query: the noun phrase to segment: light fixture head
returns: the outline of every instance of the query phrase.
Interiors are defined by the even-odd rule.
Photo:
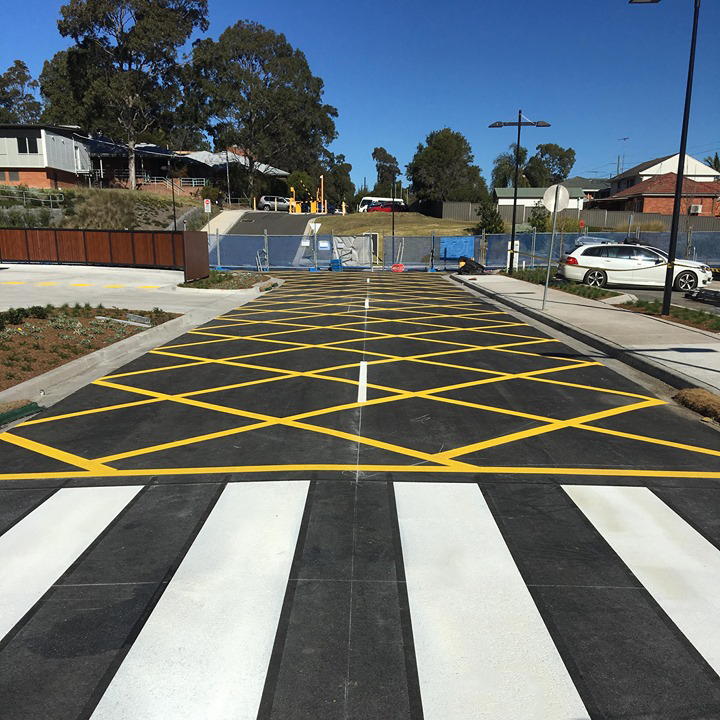
[[[549,123],[545,121],[538,121],[534,123],[536,127],[549,127],[551,126],[550,123]]]
[[[500,128],[504,126],[504,123],[500,121],[496,121],[488,126],[490,128]]]

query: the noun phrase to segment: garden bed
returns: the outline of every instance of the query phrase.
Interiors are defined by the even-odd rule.
[[[265,274],[244,272],[240,271],[232,271],[226,272],[214,270],[210,270],[210,275],[206,278],[192,281],[180,284],[179,287],[184,288],[207,289],[248,289],[257,283],[268,280],[269,276]]]
[[[552,289],[561,291],[578,296],[596,300],[600,300],[616,296],[620,294],[603,288],[597,288],[582,284],[571,283],[566,281],[560,281],[553,279],[558,268],[552,267],[549,286]],[[538,269],[519,269],[514,271],[512,277],[521,280],[541,285],[545,285],[546,277],[546,268],[540,268]]]
[[[161,324],[177,316],[157,309],[149,312],[85,305],[77,304],[73,307],[66,305],[59,307],[50,306],[14,309],[0,313],[0,391],[46,372],[77,358],[136,334],[147,328]],[[148,326],[116,322],[111,319],[127,320],[128,313],[148,320]],[[111,318],[103,320],[96,316]]]
[[[720,333],[720,316],[699,310],[671,305],[669,319],[676,323],[711,332]],[[657,301],[636,300],[618,306],[630,311],[653,316],[662,316],[662,303]]]

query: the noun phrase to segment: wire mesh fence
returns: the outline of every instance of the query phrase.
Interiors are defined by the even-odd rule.
[[[406,270],[425,270],[455,271],[460,257],[470,257],[490,269],[507,268],[510,246],[510,233],[475,236],[385,236],[379,239],[371,234],[355,236],[308,235],[283,236],[273,235],[212,235],[208,237],[210,262],[214,267],[262,270],[295,268],[313,270],[339,269],[390,269],[397,264],[402,264]],[[679,237],[677,256],[704,262],[714,267],[720,267],[720,232],[687,232]],[[517,233],[515,267],[541,267],[547,265],[551,233]],[[556,263],[575,248],[577,239],[589,240],[577,233],[557,233],[550,263]],[[670,232],[641,232],[633,237],[638,242],[668,251]],[[627,238],[627,233],[615,232],[593,233],[592,237],[621,243]]]

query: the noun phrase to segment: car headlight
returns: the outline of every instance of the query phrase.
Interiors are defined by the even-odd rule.
[[[708,273],[710,272],[710,267],[706,265],[703,265],[701,269],[705,272]]]

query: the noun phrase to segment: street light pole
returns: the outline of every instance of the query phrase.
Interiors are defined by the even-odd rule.
[[[690,112],[696,48],[697,33],[699,18],[700,0],[694,0],[694,15],[686,91],[677,173],[668,258],[662,307],[662,315],[669,315],[674,281],[674,266],[676,257],[679,223],[682,201],[682,193]],[[661,0],[629,0],[630,4],[642,4],[657,3]]]
[[[514,186],[512,224],[511,231],[511,242],[509,264],[509,274],[512,274],[514,269],[514,257],[516,234],[516,218],[520,157],[520,145],[522,121],[522,110],[518,111],[518,120],[517,124],[518,128],[515,158]]]
[[[537,121],[523,120],[522,110],[519,110],[517,122],[511,122],[497,121],[488,126],[491,128],[497,128],[511,126],[517,126],[518,130],[515,157],[513,204],[511,239],[508,272],[512,275],[514,268],[514,262],[516,231],[516,219],[519,173],[521,126],[550,127],[550,124],[544,121]]]

